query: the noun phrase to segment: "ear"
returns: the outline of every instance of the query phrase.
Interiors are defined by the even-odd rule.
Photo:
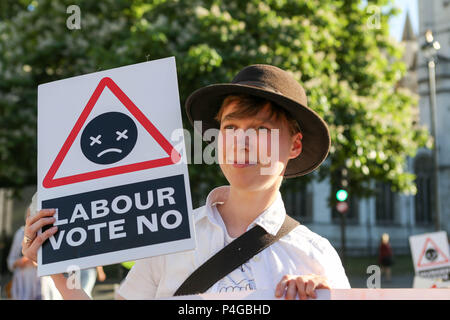
[[[302,134],[299,132],[293,136],[291,141],[292,141],[290,152],[289,159],[292,159],[297,157],[301,154],[302,150]]]

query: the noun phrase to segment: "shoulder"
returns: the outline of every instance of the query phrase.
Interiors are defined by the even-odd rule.
[[[287,235],[289,244],[294,247],[293,251],[301,254],[304,259],[314,261],[313,265],[316,265],[317,273],[325,275],[329,280],[332,288],[350,288],[350,285],[338,253],[329,241],[329,240],[312,231],[307,227],[303,225],[298,225],[291,233]]]
[[[17,230],[15,234],[21,235],[22,234],[23,234],[25,229],[24,226],[20,226]]]
[[[19,240],[21,241],[24,236],[24,226],[22,226],[15,232],[14,236],[14,240]]]
[[[194,210],[193,208],[193,213],[194,221],[197,221],[197,219],[201,218],[201,217],[204,213],[206,209],[206,205],[203,205],[203,206],[195,208]]]
[[[281,240],[292,242],[291,243],[301,246],[305,249],[309,249],[319,253],[328,253],[331,251],[335,251],[331,244],[327,239],[312,231],[304,225],[299,225]]]
[[[193,210],[192,214],[193,216],[193,221],[196,227],[198,227],[204,219],[202,218],[206,218],[208,214],[208,210],[211,208],[206,205],[204,205]]]

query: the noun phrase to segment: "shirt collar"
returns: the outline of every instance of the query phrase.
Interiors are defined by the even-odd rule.
[[[284,221],[286,213],[283,201],[280,192],[278,191],[275,201],[254,220],[249,226],[247,230],[251,228],[255,225],[258,225],[265,229],[265,231],[272,235],[276,235]],[[201,219],[207,217],[210,222],[216,224],[213,214],[212,206],[214,206],[219,203],[224,203],[228,197],[230,188],[229,186],[221,186],[212,190],[207,197],[204,209],[200,213],[197,217],[196,221]]]

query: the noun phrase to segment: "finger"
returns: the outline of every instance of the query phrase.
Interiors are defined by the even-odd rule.
[[[43,227],[47,225],[53,224],[56,220],[54,217],[45,217],[38,220],[38,221],[28,227],[25,233],[30,239],[34,239],[36,236],[37,231],[41,229]]]
[[[59,227],[53,226],[55,227],[50,228],[36,237],[28,249],[23,250],[24,255],[31,260],[35,262],[37,261],[37,253],[42,244],[50,237],[56,233],[58,228]]]
[[[286,292],[286,297],[285,295],[286,300],[293,300],[296,298],[297,290],[296,282],[293,278],[292,280],[289,280]]]
[[[275,296],[278,297],[282,297],[285,291],[287,283],[289,279],[289,278],[286,274],[277,285],[276,287]]]
[[[319,289],[330,289],[331,291],[331,287],[330,285],[326,279],[322,279],[324,280],[322,281],[318,284],[316,288]]]
[[[28,217],[26,221],[26,225],[29,226],[33,224],[40,219],[44,217],[53,216],[56,212],[56,210],[54,209],[41,209],[36,215]]]
[[[296,282],[297,290],[299,297],[301,300],[305,300],[307,299],[306,290],[306,284],[302,277],[297,277]]]
[[[306,288],[305,290],[307,295],[312,298],[315,299],[316,299],[315,288],[315,284],[313,280],[308,280],[306,284]]]

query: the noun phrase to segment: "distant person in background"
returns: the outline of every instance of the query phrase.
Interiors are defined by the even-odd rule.
[[[81,270],[80,280],[82,289],[92,298],[92,291],[96,283],[97,278],[100,282],[103,282],[106,278],[106,274],[105,274],[102,266],[97,266],[99,267],[86,269]]]
[[[37,269],[35,264],[30,260],[22,255],[22,241],[24,237],[24,226],[21,226],[16,232],[14,236],[7,260],[8,268],[13,274],[12,282],[11,286],[10,297],[15,300],[41,300],[41,284],[40,279],[37,275]]]
[[[391,267],[393,264],[393,254],[391,246],[389,242],[389,234],[385,233],[384,232],[381,239],[381,243],[379,249],[379,263],[381,267],[381,272],[385,274],[386,278],[386,280],[390,282],[391,280]]]

